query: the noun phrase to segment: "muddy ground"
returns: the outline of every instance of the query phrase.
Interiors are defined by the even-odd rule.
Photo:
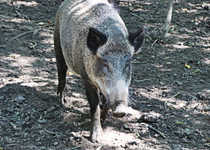
[[[64,107],[60,107],[56,93],[57,81],[57,72],[53,49],[53,39],[54,19],[56,11],[62,0],[28,0],[24,1],[16,0],[0,0],[0,150],[70,150],[74,149],[83,150],[155,150],[205,150],[210,149],[210,3],[206,0],[178,0],[174,5],[171,27],[165,40],[159,40],[156,32],[163,28],[169,4],[169,0],[122,0],[116,1],[117,8],[131,33],[143,25],[147,26],[146,39],[142,52],[133,58],[133,66],[132,81],[130,87],[130,106],[128,115],[122,119],[113,118],[110,113],[103,125],[104,139],[103,143],[92,143],[89,138],[90,122],[89,106],[87,102],[85,93],[79,77],[68,75],[68,81],[67,102]]]

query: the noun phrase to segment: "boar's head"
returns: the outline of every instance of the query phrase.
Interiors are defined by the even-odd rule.
[[[124,36],[119,35],[110,37],[102,33],[98,30],[94,28],[89,28],[89,32],[87,38],[87,47],[91,52],[92,56],[87,68],[87,72],[89,77],[96,86],[105,99],[103,102],[103,106],[102,111],[104,109],[108,110],[111,107],[114,117],[123,117],[126,113],[126,108],[128,101],[128,97],[129,87],[131,79],[131,60],[132,56],[140,51],[143,44],[145,31],[144,27],[139,30],[133,34],[131,34]]]

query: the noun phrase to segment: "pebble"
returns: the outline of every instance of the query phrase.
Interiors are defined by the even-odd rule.
[[[210,106],[208,106],[203,109],[206,111],[210,111]]]
[[[207,83],[202,79],[201,79],[198,81],[202,84],[203,84]]]
[[[10,107],[12,108],[6,108],[6,111],[11,113],[14,112],[14,108]]]
[[[47,123],[47,120],[45,119],[39,119],[38,122],[39,124],[43,124]]]
[[[0,96],[0,100],[4,100],[4,96]]]
[[[184,135],[183,134],[182,130],[176,130],[178,131],[174,131],[174,135],[175,134],[178,136]]]
[[[58,142],[54,142],[53,145],[56,146],[60,143]]]
[[[30,118],[28,115],[24,120],[26,122],[28,122]]]
[[[166,124],[162,124],[161,127],[163,128],[167,128],[167,125]]]
[[[140,118],[141,121],[144,122],[149,123],[153,123],[157,122],[158,117],[154,114],[143,114]]]
[[[40,135],[44,135],[45,133],[45,131],[43,130],[39,130]]]
[[[19,95],[19,96],[15,98],[15,102],[20,103],[18,104],[22,104],[25,100],[25,98],[23,96]]]
[[[23,136],[25,138],[26,138],[30,135],[28,133],[24,133]]]
[[[187,128],[184,130],[184,133],[189,136],[192,132],[193,131]]]
[[[179,81],[174,82],[179,86],[183,85],[183,83]]]
[[[199,92],[198,92],[196,96],[198,96],[196,97],[202,100],[210,100],[210,94]]]
[[[173,150],[182,150],[182,145],[173,145]]]
[[[41,140],[40,136],[39,138],[35,139],[36,142],[42,141]]]

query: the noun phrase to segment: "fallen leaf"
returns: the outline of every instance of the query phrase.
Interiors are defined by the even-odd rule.
[[[69,71],[65,72],[68,74],[66,75],[74,75],[74,73]]]
[[[10,125],[14,128],[12,129],[16,129],[17,128],[16,124],[15,124],[11,122],[10,121]]]
[[[192,72],[190,73],[192,74],[196,73],[200,71],[200,69],[198,69]]]
[[[185,67],[189,69],[192,67],[186,63],[185,62]]]
[[[41,26],[45,26],[49,25],[49,23],[41,22],[39,22],[38,25]]]
[[[182,11],[187,11],[188,9],[187,8],[183,8]]]

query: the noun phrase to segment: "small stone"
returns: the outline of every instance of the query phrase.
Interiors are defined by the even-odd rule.
[[[0,100],[4,100],[4,96],[0,96]]]
[[[51,107],[46,111],[50,112],[54,111],[56,108],[57,107],[53,106]]]
[[[183,83],[179,81],[174,82],[179,86],[183,85]]]
[[[130,145],[137,145],[136,141],[132,141],[127,143]]]
[[[43,130],[39,130],[40,135],[44,135],[45,131]]]
[[[47,120],[43,119],[39,119],[38,122],[39,124],[43,124],[47,123]]]
[[[184,131],[184,133],[187,135],[189,135],[193,132],[189,129],[187,127]]]
[[[162,124],[161,127],[163,128],[167,128],[167,125],[166,124]]]
[[[161,135],[158,134],[155,134],[154,137],[157,138]]]
[[[53,145],[56,146],[60,143],[58,142],[54,142]]]
[[[25,138],[27,138],[29,134],[28,133],[24,133],[23,136]]]
[[[31,117],[27,116],[24,121],[27,122],[28,122],[30,118]]]
[[[201,99],[202,100],[210,100],[210,94],[209,93],[205,93],[204,91],[204,93],[200,92],[197,93],[197,98]]]
[[[210,106],[208,106],[203,109],[206,111],[210,111]]]
[[[178,136],[184,135],[183,134],[182,130],[176,130],[178,131],[174,131],[174,135],[175,134]]]
[[[15,98],[15,102],[20,103],[18,104],[22,104],[25,100],[25,98],[23,96],[19,95],[19,96]]]
[[[173,145],[173,150],[182,150],[182,145]]]
[[[72,136],[68,138],[68,141],[73,141],[74,139],[74,137]]]
[[[128,125],[124,125],[124,129],[127,130],[132,130]]]
[[[36,142],[42,141],[41,140],[40,136],[39,138],[35,139]]]
[[[162,97],[167,97],[168,95],[169,94],[165,91],[162,92]]]
[[[14,112],[14,108],[10,107],[12,108],[6,108],[6,111],[11,113]]]
[[[203,84],[207,83],[202,79],[201,79],[198,81],[202,84]]]
[[[141,121],[144,122],[149,123],[153,123],[157,122],[158,117],[154,114],[143,114],[140,118]]]

